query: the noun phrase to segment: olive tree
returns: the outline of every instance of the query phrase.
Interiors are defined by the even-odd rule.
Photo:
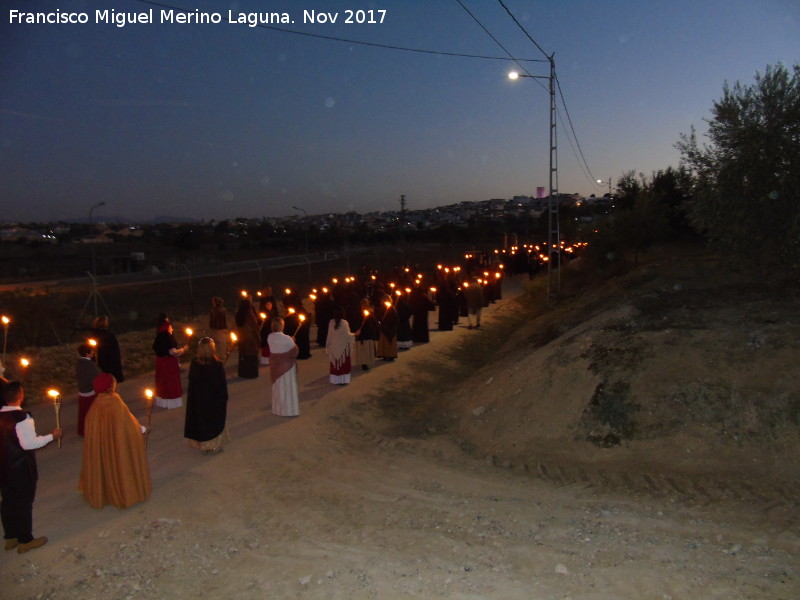
[[[800,65],[794,65],[791,70],[779,64],[767,67],[763,74],[757,73],[753,85],[724,84],[722,98],[712,104],[712,118],[708,120],[707,143],[700,145],[694,127],[689,135],[682,135],[677,147],[681,151],[683,164],[695,175],[694,199],[690,213],[692,224],[707,235],[710,242],[737,257],[749,256],[764,264],[777,262],[797,268],[800,264],[800,142]]]

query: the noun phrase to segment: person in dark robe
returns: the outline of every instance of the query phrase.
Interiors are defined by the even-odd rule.
[[[188,343],[179,349],[177,340],[173,333],[173,328],[166,314],[162,313],[159,318],[157,333],[152,346],[156,356],[155,373],[155,390],[156,394],[155,405],[161,408],[172,409],[183,406],[182,398],[183,394],[180,371],[180,358],[188,349]]]
[[[444,282],[437,288],[436,299],[439,307],[438,318],[438,329],[442,331],[451,331],[455,322],[457,321],[457,311],[456,299],[450,287],[450,283]]]
[[[268,312],[267,307],[267,303],[271,303],[273,311],[277,314],[277,301],[273,293],[271,286],[267,286],[262,290],[258,296],[259,302],[259,313],[264,312]],[[271,325],[268,325],[269,328]]]
[[[377,343],[380,338],[380,324],[375,315],[368,298],[363,298],[361,302],[361,307],[363,316],[361,326],[356,332],[356,338],[357,357],[363,371],[367,371],[373,364],[377,356]]]
[[[397,330],[397,346],[399,350],[407,350],[413,346],[411,320],[412,315],[408,300],[408,292],[398,295],[395,307],[398,319]]]
[[[298,348],[297,360],[305,360],[311,358],[310,337],[310,333],[311,321],[308,313],[302,305],[297,309],[295,314],[298,322],[290,332],[295,332],[295,342]]]
[[[235,316],[235,322],[237,327],[238,361],[238,376],[242,378],[258,378],[258,373],[260,346],[260,330],[258,320],[254,309],[249,299],[242,298]]]
[[[409,305],[412,315],[412,341],[415,343],[427,343],[430,339],[429,334],[428,313],[436,308],[434,303],[429,299],[424,290],[418,287],[412,289]]]
[[[260,303],[260,310],[259,314],[260,326],[260,342],[261,348],[259,360],[261,365],[269,365],[269,360],[270,352],[267,340],[268,336],[271,332],[272,319],[277,316],[277,312],[274,303],[270,300]]]
[[[352,331],[356,330],[360,327],[363,316],[360,305],[361,297],[357,291],[355,282],[351,282],[345,286],[343,294],[343,302],[341,305],[344,311],[344,318],[348,323]]]
[[[91,336],[96,342],[96,361],[101,371],[112,374],[119,383],[124,381],[120,346],[116,337],[109,329],[109,319],[107,315],[102,315],[95,318],[91,332]]]
[[[77,432],[79,436],[83,436],[85,419],[87,413],[96,395],[93,386],[94,379],[101,371],[94,360],[94,348],[89,344],[84,343],[79,345],[78,349],[79,357],[76,363],[76,378],[78,390],[78,409]]]
[[[228,397],[227,381],[223,364],[217,356],[213,339],[206,337],[199,340],[196,356],[190,366],[188,377],[188,386],[185,417],[184,436],[192,446],[199,449],[205,454],[216,454],[222,451],[225,444],[228,440],[228,434],[225,426]]]
[[[315,323],[317,327],[317,344],[321,347],[325,348],[327,340],[328,323],[333,316],[333,311],[336,304],[329,289],[327,287],[320,289],[314,302],[315,308]]]
[[[229,330],[228,313],[224,305],[224,300],[220,297],[214,297],[212,300],[212,307],[209,314],[209,327],[212,339],[214,339],[218,354],[224,361],[227,357],[228,351]]]
[[[390,297],[386,295],[383,302],[384,310],[383,315],[380,321],[380,334],[376,350],[377,356],[381,358],[385,361],[393,361],[397,356],[397,342],[398,320],[397,312]]]

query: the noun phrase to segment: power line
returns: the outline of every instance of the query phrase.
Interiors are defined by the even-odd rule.
[[[258,23],[256,27],[269,30],[296,35],[358,45],[409,52],[474,59],[506,61],[510,59],[505,57],[490,56],[442,51],[413,48],[355,40],[306,32]],[[188,9],[152,0],[135,0],[140,3],[187,13],[193,13],[194,9]],[[516,62],[545,62],[540,59],[521,59],[511,58]]]
[[[585,158],[576,133],[568,110],[565,101],[558,77],[556,75],[555,79],[559,94],[569,125],[570,130],[577,146],[580,156],[581,169],[585,166],[585,171],[590,177],[593,184],[598,187],[597,180],[592,173]],[[573,145],[569,137],[570,145]]]
[[[505,9],[508,14],[526,36],[542,53],[548,60],[552,60],[552,54],[548,55],[520,23],[515,16],[511,12],[502,0],[498,0],[499,4]]]
[[[481,22],[464,4],[461,0],[456,0],[458,3],[467,13],[484,31],[508,56],[512,60],[530,77],[534,78],[537,83],[545,89],[548,89],[530,73],[525,66],[520,63],[510,52]],[[534,62],[547,62],[546,60],[539,59]]]

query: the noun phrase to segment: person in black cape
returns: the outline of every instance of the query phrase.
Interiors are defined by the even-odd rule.
[[[412,314],[412,341],[415,343],[426,343],[430,341],[429,332],[428,316],[429,311],[433,311],[435,307],[434,303],[429,299],[424,290],[418,287],[412,289],[409,301],[409,307]]]
[[[122,383],[124,379],[123,373],[120,347],[117,338],[113,333],[109,331],[109,317],[104,314],[95,318],[91,332],[91,336],[96,342],[96,361],[101,371],[108,373],[114,376],[118,383]]]
[[[188,388],[185,417],[184,437],[189,440],[190,445],[200,449],[204,454],[215,454],[221,451],[228,440],[228,434],[225,426],[228,396],[226,376],[223,364],[216,355],[214,340],[206,336],[199,341],[196,357],[191,363],[188,376]]]

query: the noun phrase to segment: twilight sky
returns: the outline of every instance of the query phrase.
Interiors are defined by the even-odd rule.
[[[106,201],[93,215],[145,220],[164,215],[211,219],[292,215],[299,206],[309,213],[398,210],[400,194],[406,194],[408,209],[534,193],[537,186],[548,186],[548,81],[506,78],[514,62],[413,52],[328,40],[228,22],[228,12],[287,12],[295,23],[275,26],[318,35],[406,48],[504,58],[508,56],[481,25],[516,59],[545,59],[507,13],[504,4],[545,52],[554,53],[557,78],[590,173],[580,163],[559,96],[558,157],[560,192],[602,195],[627,170],[647,173],[679,163],[675,142],[694,125],[701,132],[725,81],[748,83],[769,64],[800,62],[800,4],[795,0],[502,0],[160,0],[158,4],[131,0],[2,0],[0,24],[0,222],[87,218],[91,205]],[[87,14],[88,24],[31,24],[11,22],[12,10]],[[165,6],[219,13],[221,24],[160,23]],[[153,11],[153,23],[131,24],[96,23],[96,10],[113,9],[124,13]],[[344,23],[348,10],[386,10],[382,23]],[[340,14],[336,23],[303,23],[305,10]],[[523,63],[533,75],[548,75],[548,62]]]

